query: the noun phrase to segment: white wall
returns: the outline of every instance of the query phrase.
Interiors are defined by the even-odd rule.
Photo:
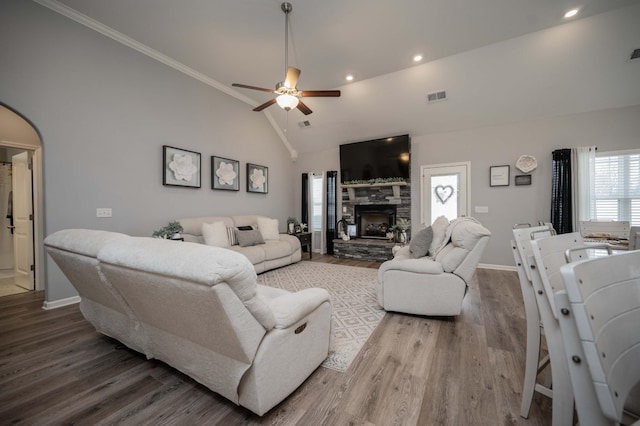
[[[32,2],[3,1],[0,16],[0,50],[3,56],[0,71],[0,101],[29,119],[41,134],[43,149],[45,200],[45,234],[69,227],[113,230],[134,235],[148,235],[172,219],[191,216],[259,213],[279,218],[282,229],[293,208],[293,194],[289,186],[293,176],[290,156],[263,115],[251,111],[249,106]],[[162,147],[166,144],[202,153],[202,189],[162,187]],[[241,191],[211,191],[210,163],[211,154],[239,160],[241,164]],[[46,301],[54,301],[72,296],[76,293],[52,262],[47,262]],[[245,169],[247,161],[269,167],[269,194],[247,194]],[[113,208],[113,219],[99,219],[95,217],[98,206]]]

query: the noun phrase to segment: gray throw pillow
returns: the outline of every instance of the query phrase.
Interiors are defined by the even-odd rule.
[[[266,243],[265,242],[259,230],[248,230],[244,231],[240,230],[237,230],[236,233],[238,244],[242,247],[252,246],[262,244]]]
[[[412,258],[418,258],[426,256],[430,247],[433,237],[433,231],[431,226],[430,226],[423,229],[413,236],[410,242],[409,247],[411,254]]]

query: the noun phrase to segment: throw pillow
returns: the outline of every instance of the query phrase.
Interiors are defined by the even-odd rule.
[[[235,231],[236,231],[236,228],[231,227],[227,227],[227,230],[228,240],[231,246],[236,245],[238,245],[238,243]]]
[[[262,233],[263,240],[279,240],[279,227],[278,220],[264,217],[257,217],[258,230]]]
[[[220,221],[219,222],[209,223],[202,223],[202,234],[205,244],[207,245],[219,247],[229,247],[229,240],[227,232],[227,228],[224,222]]]
[[[431,226],[433,231],[433,238],[428,252],[429,256],[434,257],[441,248],[445,245],[445,240],[446,230],[449,223],[448,219],[444,216],[440,216],[435,220]]]
[[[412,238],[409,245],[410,250],[412,258],[420,258],[426,256],[431,245],[433,237],[433,231],[431,225],[421,230],[415,235]]]
[[[236,236],[240,247],[254,246],[255,245],[264,244],[265,242],[260,231],[258,230],[248,230],[244,231],[240,230],[236,230]]]

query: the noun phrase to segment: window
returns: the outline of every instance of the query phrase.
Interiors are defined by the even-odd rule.
[[[318,231],[322,230],[323,210],[323,178],[322,173],[318,175],[313,175],[312,178],[313,179],[312,184],[312,217],[311,230]]]
[[[595,160],[595,216],[593,220],[629,221],[632,226],[640,226],[640,150],[634,150],[624,152],[598,153]]]

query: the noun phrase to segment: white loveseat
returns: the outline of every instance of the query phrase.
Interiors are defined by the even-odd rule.
[[[183,228],[182,235],[185,241],[206,244],[203,235],[203,225],[223,222],[228,232],[228,239],[217,239],[214,245],[238,252],[246,256],[253,265],[257,274],[297,262],[301,260],[301,248],[300,241],[294,236],[286,234],[279,234],[277,229],[266,229],[267,227],[272,228],[278,221],[267,217],[256,215],[243,215],[239,216],[219,216],[201,217],[178,219]],[[240,227],[248,227],[252,227],[263,235],[264,243],[243,247],[237,243],[233,233]],[[264,229],[259,229],[262,224]]]
[[[279,403],[298,387],[325,359],[330,349],[331,329],[331,307],[328,291],[319,288],[307,289],[293,293],[256,284],[256,272],[246,257],[232,251],[200,244],[131,236],[103,231],[71,229],[56,232],[45,239],[45,245],[49,254],[81,296],[80,310],[99,332],[114,338],[151,359],[159,359],[188,375],[220,395],[261,415]]]
[[[394,259],[385,262],[379,267],[377,293],[379,304],[386,310],[414,314],[436,316],[451,316],[461,314],[462,302],[468,286],[483,252],[489,240],[491,233],[475,219],[468,217],[462,217],[445,224],[443,235],[440,241],[435,241],[437,232],[434,225],[434,241],[429,250],[429,256],[414,257],[408,245],[403,247],[395,253]]]

